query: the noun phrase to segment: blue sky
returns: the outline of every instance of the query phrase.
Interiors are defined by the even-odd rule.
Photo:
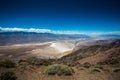
[[[0,0],[0,27],[5,28],[32,28],[47,29],[55,31],[70,31],[89,32],[116,32],[120,31],[120,7],[119,0],[78,0]]]

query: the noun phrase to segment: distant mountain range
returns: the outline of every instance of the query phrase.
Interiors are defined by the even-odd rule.
[[[45,42],[51,41],[62,40],[67,40],[82,39],[89,39],[93,37],[91,36],[90,36],[82,34],[59,34],[47,33],[43,33],[29,32],[15,31],[17,32],[4,32],[0,31],[0,45],[6,45],[17,44],[30,43]],[[117,35],[107,34],[105,35],[100,35],[97,37],[108,38],[120,38],[120,35]]]
[[[105,35],[100,35],[100,37],[112,38],[120,38],[120,34],[115,34],[117,35],[113,34],[103,34]]]
[[[90,38],[90,36],[78,34],[77,35],[73,35],[59,34],[46,33],[42,33],[28,32],[0,32],[0,45],[7,45],[16,44],[29,43],[44,42],[50,41],[63,40],[76,39],[78,39],[83,38],[81,39],[86,38]]]

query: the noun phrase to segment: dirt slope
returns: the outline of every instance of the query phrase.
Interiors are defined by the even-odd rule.
[[[111,49],[106,51],[102,53],[99,53],[93,56],[91,56],[77,61],[80,62],[82,64],[86,62],[88,62],[94,64],[101,62],[103,62],[113,55],[120,56],[120,48],[113,48]]]

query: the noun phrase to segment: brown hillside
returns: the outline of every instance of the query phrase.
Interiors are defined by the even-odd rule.
[[[101,62],[109,61],[111,57],[111,60],[114,56],[114,59],[119,59],[120,61],[120,48],[113,48],[111,49],[106,51],[102,53],[97,54],[93,56],[91,56],[77,61],[80,62],[82,64],[86,62],[88,62],[94,64]]]

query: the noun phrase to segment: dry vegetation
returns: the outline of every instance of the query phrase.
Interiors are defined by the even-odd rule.
[[[11,72],[15,73],[14,76],[18,77],[15,79],[20,80],[62,80],[60,79],[65,80],[90,80],[94,79],[101,80],[119,80],[119,78],[120,70],[118,66],[113,65],[111,66],[107,65],[93,64],[87,63],[83,64],[75,63],[75,65],[71,67],[72,66],[68,66],[64,64],[56,64],[55,62],[47,65],[42,64],[40,65],[29,64],[27,61],[25,62],[26,61],[18,63],[17,62],[16,67],[6,68],[7,67],[2,67],[1,66],[0,71],[1,76],[4,73]],[[43,62],[44,64],[44,61],[40,61]],[[3,80],[5,80],[4,78]]]

